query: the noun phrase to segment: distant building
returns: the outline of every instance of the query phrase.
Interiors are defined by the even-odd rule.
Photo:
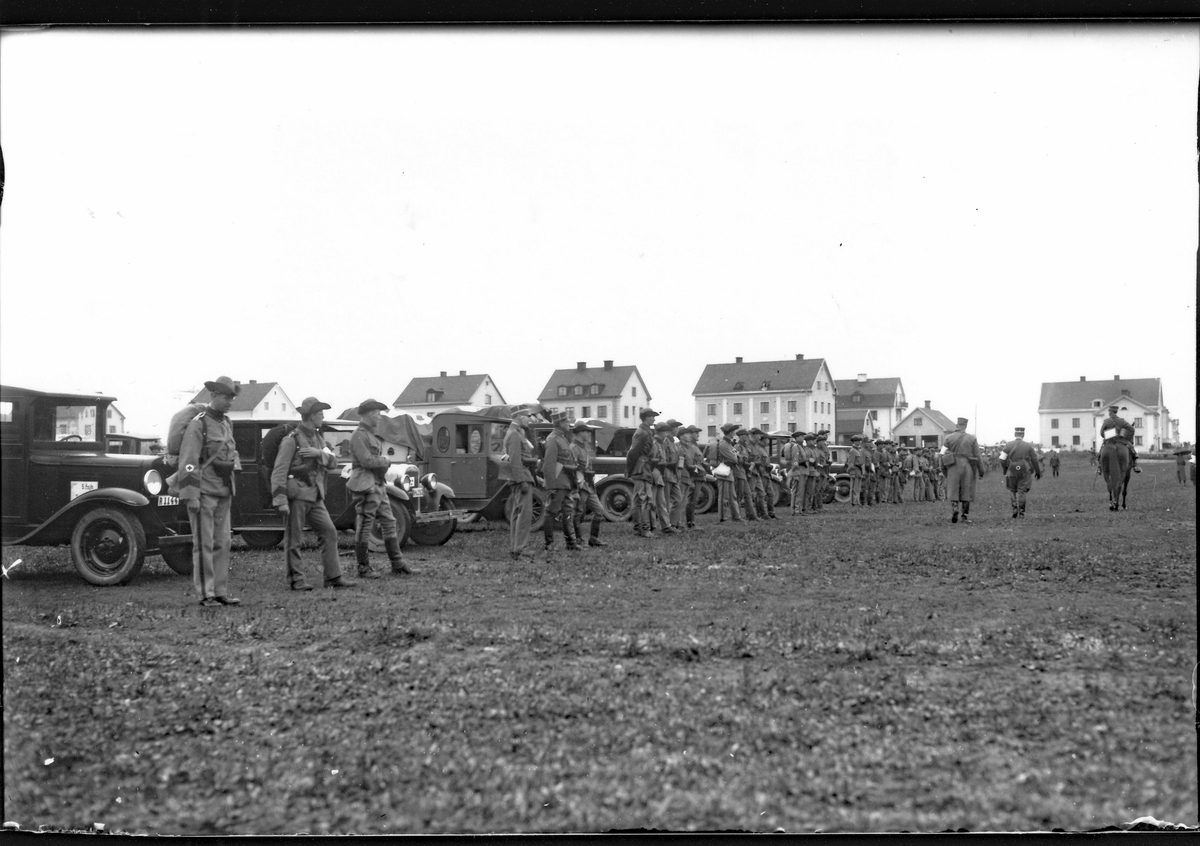
[[[901,380],[897,377],[867,378],[866,373],[858,373],[856,379],[837,380],[835,384],[837,391],[836,409],[838,416],[838,430],[842,433],[841,420],[844,411],[848,422],[858,419],[858,412],[866,412],[871,421],[867,436],[879,438],[892,438],[894,425],[902,419],[908,406]],[[855,432],[858,426],[853,426]]]
[[[106,425],[106,433],[111,434],[119,434],[125,432],[125,415],[116,408],[115,403],[111,403],[108,408],[106,414],[107,418]]]
[[[613,360],[605,360],[602,367],[587,367],[586,362],[577,362],[576,368],[555,370],[537,399],[548,413],[566,412],[570,419],[593,418],[606,421],[618,426],[637,427],[641,409],[651,407],[651,396],[636,366],[614,366]]]
[[[834,443],[849,444],[852,436],[856,434],[866,437],[873,437],[874,427],[871,415],[866,410],[860,409],[839,410],[836,413],[835,419],[836,439]]]
[[[696,403],[696,421],[710,439],[717,438],[720,426],[728,422],[736,423],[748,429],[756,427],[766,431],[811,431],[826,429],[835,434],[836,385],[823,358],[807,359],[799,353],[793,360],[746,362],[738,356],[733,363],[708,364],[692,392]]]
[[[450,376],[443,370],[438,377],[414,377],[392,404],[394,409],[411,414],[423,414],[429,416],[454,407],[504,405],[504,398],[488,374],[469,375],[465,370],[460,370],[458,376]]]
[[[233,400],[228,415],[231,419],[299,419],[300,415],[295,405],[277,382],[259,382],[250,379],[247,383],[234,382],[241,390]],[[208,403],[211,398],[210,391],[203,389],[191,399],[191,403]]]
[[[1135,445],[1157,450],[1179,440],[1163,400],[1161,378],[1123,379],[1118,375],[1110,380],[1088,381],[1085,376],[1074,382],[1042,382],[1038,412],[1040,441],[1043,446],[1068,451],[1087,451],[1098,447],[1100,427],[1111,405],[1119,405],[1119,415],[1133,426]]]
[[[926,400],[923,407],[915,409],[903,418],[892,428],[892,439],[903,446],[924,448],[928,447],[940,449],[946,436],[956,428],[955,421],[941,412],[931,408],[931,402]]]

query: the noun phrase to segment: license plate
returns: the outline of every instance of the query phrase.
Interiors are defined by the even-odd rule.
[[[165,495],[158,496],[158,506],[177,506],[180,502],[179,497]]]
[[[410,496],[417,498],[424,496],[424,494],[420,487],[415,487],[409,491]]]

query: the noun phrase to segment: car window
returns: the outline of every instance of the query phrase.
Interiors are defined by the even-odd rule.
[[[508,424],[502,423],[494,423],[490,425],[490,440],[491,452],[498,455],[503,453],[503,449],[504,439],[508,428]]]
[[[34,439],[44,441],[78,441],[98,443],[97,419],[103,419],[98,417],[98,408],[97,404],[61,405],[39,404],[35,413],[34,428]]]

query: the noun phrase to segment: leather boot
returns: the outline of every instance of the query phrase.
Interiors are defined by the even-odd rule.
[[[388,557],[391,564],[391,572],[394,574],[416,574],[406,564],[400,547],[399,538],[395,537],[385,538],[385,545]]]
[[[577,541],[577,534],[575,530],[575,523],[572,515],[564,511],[561,518],[562,528],[567,550],[577,551],[582,548]]]
[[[370,562],[368,546],[366,542],[356,542],[354,549],[357,566],[357,571],[359,578],[366,579],[371,579],[380,578],[380,574],[372,569]]]
[[[965,524],[970,524],[971,522],[968,516],[970,508],[970,502],[965,500],[962,504],[962,513],[961,522]]]
[[[955,500],[952,504],[952,510],[951,523],[957,523],[959,520],[959,510],[960,512],[959,503]]]
[[[1015,492],[1010,495],[1012,512],[1012,518],[1018,518],[1020,511],[1017,494]]]
[[[597,547],[606,546],[606,543],[599,539],[601,524],[603,517],[598,514],[593,514],[591,524],[589,540],[589,546]]]
[[[550,551],[553,545],[554,533],[554,525],[557,520],[557,516],[546,513],[543,525],[544,547],[546,551]]]

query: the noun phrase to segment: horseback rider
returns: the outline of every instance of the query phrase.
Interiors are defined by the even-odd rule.
[[[1142,473],[1137,464],[1137,454],[1133,444],[1134,430],[1125,420],[1118,415],[1119,409],[1115,404],[1108,408],[1109,416],[1102,423],[1100,432],[1102,441],[1123,444],[1128,449],[1130,456],[1130,469],[1136,473]],[[1112,435],[1106,434],[1112,430]]]

